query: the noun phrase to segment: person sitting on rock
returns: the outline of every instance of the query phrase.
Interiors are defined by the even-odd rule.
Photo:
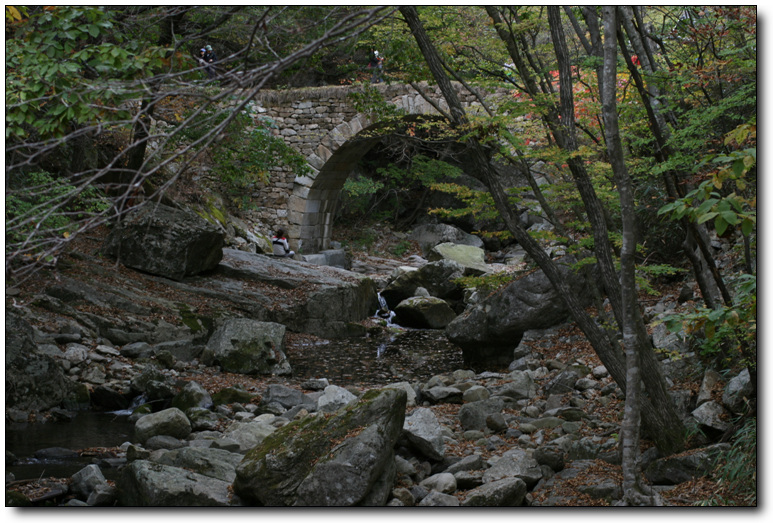
[[[278,229],[275,234],[272,238],[273,249],[273,253],[275,256],[288,257],[293,258],[295,253],[291,250],[288,242],[284,235],[284,231],[282,229]]]

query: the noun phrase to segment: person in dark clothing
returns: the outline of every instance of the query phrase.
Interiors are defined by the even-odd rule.
[[[370,60],[368,66],[368,68],[373,70],[372,78],[371,79],[371,83],[379,83],[382,81],[381,77],[383,70],[383,64],[384,58],[379,55],[379,52],[374,50],[371,54]]]
[[[290,249],[289,244],[287,240],[284,235],[285,234],[282,229],[278,229],[275,234],[272,238],[273,250],[273,254],[276,256],[288,257],[292,258],[295,253]]]
[[[214,63],[215,63],[217,59],[211,45],[207,45],[203,50],[202,60],[204,61],[205,69],[209,78],[215,78],[216,74]]]

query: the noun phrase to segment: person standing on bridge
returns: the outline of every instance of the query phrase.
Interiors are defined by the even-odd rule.
[[[373,70],[372,78],[371,79],[371,83],[380,83],[382,80],[381,76],[383,71],[383,64],[384,58],[378,54],[380,52],[374,50],[371,55],[368,67]]]
[[[283,229],[278,229],[273,237],[272,236],[273,253],[276,256],[287,257],[293,258],[295,253],[291,250],[288,242],[284,235]]]
[[[204,60],[205,69],[210,79],[216,77],[215,65],[214,65],[217,59],[211,45],[207,45],[203,50],[204,52],[202,56],[203,62]]]

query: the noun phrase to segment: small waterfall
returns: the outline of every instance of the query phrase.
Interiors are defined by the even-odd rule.
[[[394,323],[393,320],[395,313],[389,309],[387,302],[379,292],[378,295],[379,308],[376,312],[375,317],[386,320],[388,328],[395,328],[402,329],[402,327]],[[395,341],[395,336],[391,336],[388,340],[380,344],[377,348],[377,358],[381,358],[384,354],[390,343]]]
[[[391,327],[395,326],[392,321],[395,315],[395,313],[389,309],[388,305],[386,301],[380,293],[377,294],[379,305],[379,309],[375,312],[375,317],[387,320],[387,326]]]
[[[117,416],[128,416],[132,414],[136,408],[143,404],[147,403],[147,398],[144,394],[140,394],[132,399],[132,401],[130,405],[127,409],[108,412]]]

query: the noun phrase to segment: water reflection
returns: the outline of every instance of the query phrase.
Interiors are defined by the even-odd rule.
[[[375,338],[325,341],[295,345],[286,349],[296,378],[327,378],[330,383],[342,386],[349,385],[375,386],[397,381],[426,380],[435,375],[465,368],[461,349],[448,341],[442,330],[393,329],[391,333],[382,338]]]
[[[100,464],[104,475],[110,480],[115,469],[111,469],[105,462],[105,454],[98,449],[117,446],[133,438],[133,422],[129,422],[125,416],[86,411],[77,413],[71,422],[54,422],[29,424],[6,424],[5,433],[6,450],[11,450],[18,460],[14,462],[6,461],[6,474],[13,473],[17,480],[44,477],[68,477],[87,465],[95,462]],[[65,447],[71,449],[94,449],[90,452],[83,452],[80,456],[51,458],[36,456],[37,451],[55,447]]]

